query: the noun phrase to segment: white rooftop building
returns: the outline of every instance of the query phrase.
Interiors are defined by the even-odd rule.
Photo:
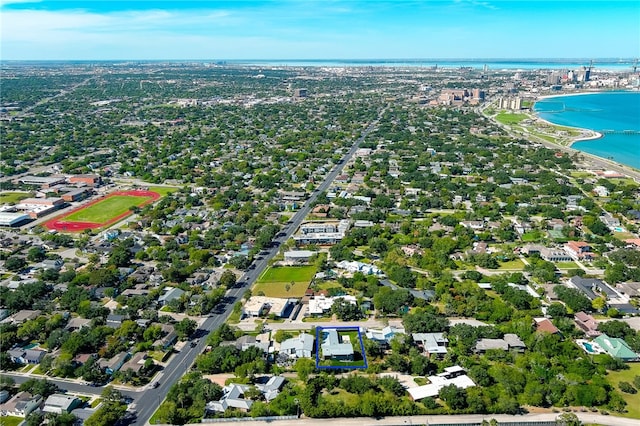
[[[436,397],[442,388],[449,385],[454,385],[463,389],[476,386],[474,382],[465,374],[465,370],[459,366],[447,367],[444,372],[437,375],[428,377],[430,384],[408,389],[408,391],[414,401],[416,401],[428,397]]]
[[[326,297],[323,295],[313,296],[309,301],[309,309],[308,311],[310,315],[322,315],[330,310],[337,299],[343,299],[348,302],[355,305],[357,301],[355,296],[348,295],[331,297]]]

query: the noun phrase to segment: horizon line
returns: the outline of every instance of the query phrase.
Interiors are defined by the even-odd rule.
[[[321,62],[330,61],[367,62],[422,62],[445,61],[468,62],[497,61],[532,62],[562,62],[569,61],[618,62],[622,63],[630,61],[638,61],[639,58],[630,56],[631,57],[546,57],[489,57],[467,58],[462,57],[406,58],[187,58],[183,59],[173,58],[154,59],[148,58],[112,58],[108,59],[88,58],[83,59],[79,58],[55,59],[4,59],[0,58],[0,62],[53,62],[76,61],[93,61],[106,62],[123,61],[156,62],[213,61],[219,62],[224,61],[288,61],[292,62],[313,61]]]

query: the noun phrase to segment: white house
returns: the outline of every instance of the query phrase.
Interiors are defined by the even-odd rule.
[[[309,358],[312,356],[315,338],[311,335],[306,333],[302,333],[296,337],[289,339],[283,341],[280,346],[280,353],[286,354],[291,358],[295,359],[300,358]]]

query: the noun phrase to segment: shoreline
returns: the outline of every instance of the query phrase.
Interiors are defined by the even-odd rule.
[[[561,97],[568,97],[597,94],[612,93],[636,93],[639,91],[631,90],[600,90],[596,91],[587,91],[572,93],[548,95],[537,97],[529,112],[535,117],[535,119],[552,126],[573,129],[581,132],[582,134],[569,140],[566,145],[557,143],[553,144],[590,157],[593,159],[597,159],[625,169],[630,169],[637,173],[640,168],[617,161],[611,158],[604,157],[574,148],[573,145],[578,142],[586,142],[604,138],[604,134],[592,129],[555,123],[541,117],[539,112],[534,110],[535,104],[539,101]]]

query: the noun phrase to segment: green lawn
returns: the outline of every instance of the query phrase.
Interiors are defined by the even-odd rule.
[[[640,419],[640,392],[632,395],[620,391],[617,384],[621,381],[626,381],[632,383],[633,379],[636,375],[640,375],[640,363],[626,363],[631,368],[628,370],[612,371],[607,374],[607,378],[608,380],[622,396],[627,403],[627,407],[625,407],[629,411],[621,416],[637,419]]]
[[[315,266],[294,266],[292,267],[273,267],[266,270],[259,279],[259,282],[270,282],[303,281],[310,282],[315,274],[316,270]]]
[[[261,292],[268,297],[303,297],[312,279],[316,272],[316,266],[301,266],[299,267],[273,267],[266,270],[258,280],[252,291],[254,295]]]
[[[534,242],[539,241],[542,239],[543,235],[540,231],[531,231],[524,233],[521,237],[521,238],[523,242]]]
[[[73,222],[81,222],[104,223],[128,211],[130,207],[140,205],[149,199],[149,197],[122,195],[116,195],[104,199],[84,209],[82,209],[65,217],[63,220]]]
[[[0,417],[0,426],[15,426],[19,425],[23,420],[24,422],[24,418],[11,416],[2,416],[4,417]]]
[[[514,113],[504,113],[504,112],[496,115],[495,119],[499,122],[506,125],[515,124],[519,123],[524,120],[529,118],[528,114]]]
[[[558,269],[575,269],[579,268],[577,264],[575,262],[571,261],[566,261],[568,262],[558,262],[555,264]]]
[[[499,270],[520,270],[524,269],[524,263],[519,259],[514,259],[514,260],[503,262],[498,262],[500,263]]]
[[[163,197],[171,193],[173,193],[179,190],[180,189],[175,187],[157,186],[153,186],[149,187],[149,190],[155,192],[159,194]]]
[[[294,298],[303,297],[309,285],[309,282],[294,282],[292,285],[290,280],[289,282],[258,282],[253,288],[252,293],[257,296],[261,291],[266,297],[287,298],[293,297]]]
[[[2,192],[4,193],[0,193],[0,204],[5,204],[16,203],[21,200],[24,199],[28,198],[32,195],[30,193],[20,192]]]

